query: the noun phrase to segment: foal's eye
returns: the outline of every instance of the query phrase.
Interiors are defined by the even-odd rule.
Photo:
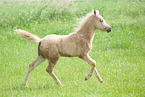
[[[100,18],[100,22],[103,22],[102,18],[101,20]]]

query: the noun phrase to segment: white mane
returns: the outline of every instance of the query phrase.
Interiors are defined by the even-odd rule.
[[[89,18],[91,16],[95,13],[92,12],[90,13],[89,13],[85,16],[81,18],[77,19],[78,21],[79,19],[78,26],[79,27],[74,28],[75,32],[76,32],[85,24],[83,23],[87,23],[86,22]]]

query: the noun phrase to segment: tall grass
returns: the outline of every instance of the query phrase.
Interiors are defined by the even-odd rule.
[[[88,1],[69,1],[61,2],[63,1],[55,2],[35,2],[37,1],[29,2],[4,2],[0,1],[0,67],[0,96],[4,97],[19,96],[48,96],[52,97],[56,96],[72,97],[76,96],[85,97],[100,97],[104,96],[111,97],[131,97],[129,96],[138,97],[144,97],[145,91],[144,92],[145,84],[144,74],[145,68],[145,32],[145,21],[144,23],[145,15],[145,2],[142,0],[92,0]],[[88,81],[84,81],[85,76],[89,73],[90,69],[89,65],[85,62],[77,58],[60,58],[56,66],[54,71],[64,86],[62,87],[57,86],[51,77],[45,72],[48,62],[44,62],[33,71],[28,81],[29,88],[23,87],[21,84],[26,72],[29,65],[37,56],[37,44],[28,41],[22,38],[15,34],[14,29],[23,29],[41,37],[51,34],[57,34],[61,35],[68,34],[74,31],[74,28],[78,26],[79,18],[83,17],[88,13],[92,11],[92,9],[98,9],[100,13],[111,27],[112,27],[113,31],[109,34],[105,32],[97,30],[94,38],[92,51],[90,52],[90,56],[95,60],[97,64],[97,68],[100,74],[104,80],[103,84],[99,83],[97,79],[93,75]]]

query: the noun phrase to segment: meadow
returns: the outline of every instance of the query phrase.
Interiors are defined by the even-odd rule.
[[[16,1],[14,2],[0,1],[0,97],[44,97],[132,97],[145,97],[145,0],[82,0],[71,1],[63,0],[51,1],[49,2],[44,0],[40,2],[35,1],[31,2],[22,1],[18,2]],[[89,73],[90,69],[89,65],[81,59],[75,57],[71,58],[61,57],[58,62],[54,70],[55,73],[60,80],[64,86],[58,86],[51,77],[46,71],[46,69],[48,62],[46,61],[35,68],[28,79],[28,83],[29,87],[24,87],[22,83],[29,65],[37,56],[37,48],[38,44],[29,41],[18,36],[14,31],[16,29],[22,29],[34,34],[42,38],[47,35],[51,34],[66,35],[75,31],[73,29],[78,27],[80,19],[88,13],[92,12],[92,9],[98,9],[106,21],[112,28],[112,32],[108,34],[108,33],[102,31],[96,30],[95,35],[93,42],[93,48],[89,55],[97,62],[96,66],[100,74],[103,79],[104,83],[100,83],[94,74],[89,80],[85,81],[85,76]]]

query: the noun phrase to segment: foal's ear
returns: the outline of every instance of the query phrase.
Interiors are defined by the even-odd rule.
[[[96,10],[94,10],[94,13],[96,17]]]
[[[99,11],[98,10],[94,10],[94,12],[95,16],[99,14]]]

